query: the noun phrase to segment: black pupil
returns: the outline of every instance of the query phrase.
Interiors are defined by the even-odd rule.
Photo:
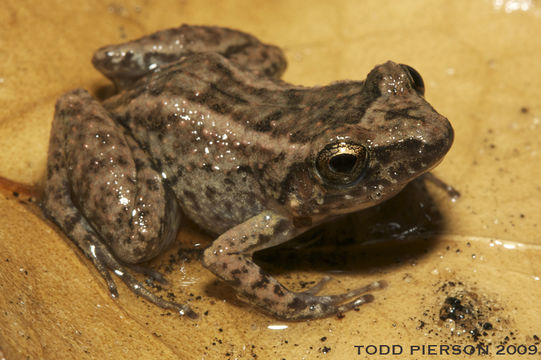
[[[340,154],[330,158],[329,165],[332,171],[342,173],[350,173],[353,169],[356,163],[357,159],[356,155],[348,154]]]

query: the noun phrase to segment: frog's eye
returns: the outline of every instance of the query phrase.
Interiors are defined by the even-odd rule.
[[[412,84],[413,88],[419,95],[424,96],[425,89],[424,82],[420,74],[413,68],[409,66],[404,64],[400,64],[402,68],[406,70],[410,75],[412,79]]]
[[[366,148],[360,145],[351,143],[342,142],[328,145],[322,150],[319,153],[316,160],[316,167],[319,174],[324,181],[332,185],[343,186],[353,185],[360,179],[364,172],[368,158]]]

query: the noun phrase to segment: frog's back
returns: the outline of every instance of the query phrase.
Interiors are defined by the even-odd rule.
[[[146,152],[150,154],[155,166],[161,171],[174,191],[184,212],[205,229],[220,233],[269,207],[277,197],[277,180],[283,175],[275,174],[283,169],[275,164],[283,160],[288,153],[286,144],[275,138],[265,129],[251,126],[254,120],[262,116],[260,112],[273,112],[272,108],[285,107],[275,99],[269,99],[269,105],[262,104],[261,98],[271,97],[273,92],[279,93],[290,86],[280,82],[261,78],[251,73],[239,71],[228,60],[217,54],[209,53],[190,56],[142,79],[131,88],[110,99],[104,104],[129,131]]]
[[[235,64],[217,53],[202,53],[188,56],[143,78],[131,88],[104,103],[130,131],[156,162],[156,166],[167,176],[184,209],[192,219],[209,213],[200,223],[204,228],[222,222],[219,231],[225,230],[233,223],[239,223],[267,208],[279,207],[278,203],[284,196],[286,179],[292,168],[306,161],[312,142],[330,129],[357,122],[363,116],[368,99],[362,91],[362,82],[337,83],[324,87],[304,88],[239,69]]]

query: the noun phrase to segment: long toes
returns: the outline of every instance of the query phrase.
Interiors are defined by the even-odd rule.
[[[111,297],[116,298],[118,297],[118,291],[115,283],[110,274],[110,268],[106,262],[102,260],[104,258],[97,256],[90,257],[96,268],[100,274],[105,280],[110,293]]]
[[[386,286],[386,282],[382,281],[375,281],[363,287],[358,288],[343,294],[333,295],[326,296],[329,298],[331,303],[337,305],[342,302],[358,296],[362,294],[373,290],[380,289],[384,288]]]
[[[118,290],[114,281],[110,276],[108,273],[109,276],[106,278],[104,279],[106,280],[109,291],[112,298],[118,298],[119,294],[118,295]]]
[[[183,315],[188,317],[189,318],[194,320],[198,319],[199,315],[196,312],[192,311],[190,307],[186,305],[185,305],[183,310],[179,310],[179,312],[183,311]]]
[[[146,276],[151,278],[152,280],[160,283],[166,285],[168,284],[168,282],[163,275],[159,272],[149,268],[148,267],[135,264],[125,264],[125,266],[134,271],[142,274]]]
[[[116,286],[109,273],[111,269],[117,276],[121,278],[128,287],[136,294],[146,299],[152,303],[160,307],[173,310],[183,316],[186,316],[195,320],[198,316],[189,306],[166,300],[156,295],[149,290],[133,276],[127,270],[124,266],[117,261],[114,257],[103,245],[98,244],[94,247],[92,252],[94,256],[92,258],[98,269],[107,282],[112,298],[118,297]],[[152,271],[153,275],[159,274],[158,278],[162,277],[158,272]]]
[[[315,295],[321,291],[330,280],[331,282],[332,278],[329,276],[324,276],[316,285],[311,288],[307,290],[302,292],[303,294],[314,295]]]
[[[188,305],[184,305],[174,302],[166,300],[158,296],[149,290],[141,283],[137,279],[127,272],[122,273],[119,271],[114,271],[118,275],[134,293],[161,307],[165,309],[169,309],[173,310],[183,316],[187,316],[195,320],[198,316]]]
[[[360,306],[364,304],[372,302],[374,300],[374,296],[370,294],[366,294],[348,303],[341,305],[337,307],[337,313],[344,312],[351,310]]]

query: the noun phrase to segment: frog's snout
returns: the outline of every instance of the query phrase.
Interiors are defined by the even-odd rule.
[[[448,119],[438,114],[437,118],[433,119],[432,127],[429,125],[425,127],[424,141],[422,141],[416,145],[417,149],[418,157],[417,157],[419,165],[426,168],[425,172],[428,171],[440,163],[443,158],[450,149],[454,140],[454,131]],[[423,169],[419,167],[418,171],[422,171]]]

